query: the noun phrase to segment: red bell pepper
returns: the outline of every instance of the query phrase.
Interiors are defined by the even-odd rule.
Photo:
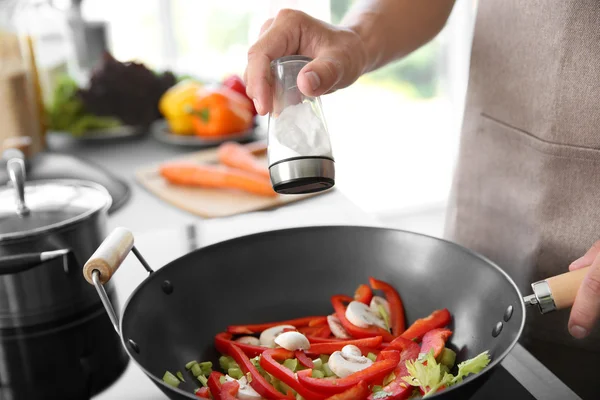
[[[229,381],[224,383],[223,383],[221,387],[221,400],[237,400],[237,394],[239,390],[239,383],[236,381]]]
[[[227,332],[223,332],[216,335],[214,340],[215,346],[218,351],[223,354],[227,354],[228,349],[231,344],[234,344],[240,348],[248,357],[252,358],[257,356],[263,353],[268,347],[257,346],[246,344],[241,343],[231,340],[233,335]]]
[[[328,326],[328,323],[326,315],[325,317],[318,317],[310,321],[309,320],[308,327],[327,326]]]
[[[434,352],[434,357],[436,358],[440,355],[444,348],[447,340],[452,334],[452,331],[444,328],[437,328],[439,329],[434,329],[426,333],[423,337],[420,353],[428,354],[432,349]]]
[[[333,337],[324,338],[305,335],[311,344],[314,343],[333,343],[343,341],[347,339],[341,339]]]
[[[314,364],[311,358],[306,355],[307,354],[300,350],[298,350],[294,352],[294,354],[299,363],[303,366],[307,368],[313,369],[314,368]]]
[[[277,348],[275,349],[267,349],[262,355],[260,359],[260,364],[263,369],[274,377],[280,380],[293,389],[305,399],[308,400],[321,400],[326,398],[327,396],[310,390],[303,386],[298,380],[293,372],[278,362],[283,361],[294,357],[294,353],[282,348]]]
[[[332,396],[326,399],[329,400],[366,400],[370,393],[369,387],[367,383],[362,381],[355,386],[341,393]]]
[[[370,303],[373,297],[373,293],[371,289],[368,285],[362,284],[356,289],[354,296],[354,300],[357,301],[361,302],[367,305],[370,305]]]
[[[375,290],[382,290],[390,308],[391,331],[394,336],[398,336],[405,331],[405,316],[403,303],[399,294],[394,287],[387,283],[371,277],[370,282],[371,287]]]
[[[224,376],[221,372],[213,371],[209,376],[208,381],[207,379],[207,384],[210,390],[211,395],[212,395],[214,400],[222,400],[221,393],[221,385],[220,378]]]
[[[277,391],[273,386],[269,384],[266,380],[258,371],[243,351],[236,344],[231,344],[226,354],[232,357],[240,367],[244,374],[250,374],[252,379],[251,379],[250,384],[253,389],[263,397],[270,399],[289,399],[293,400],[294,396],[290,393],[286,396]]]
[[[307,326],[312,323],[314,325],[312,326],[326,324],[327,320],[326,316],[310,316],[290,320],[266,323],[245,325],[234,325],[227,327],[227,332],[234,334],[253,334],[260,333],[265,330],[272,327],[282,325],[290,325],[297,328]]]
[[[399,337],[390,343],[387,349],[394,349],[401,350],[400,360],[394,371],[395,379],[382,389],[386,393],[385,397],[373,394],[368,397],[369,400],[381,398],[392,400],[404,400],[408,398],[412,395],[414,388],[410,385],[403,381],[403,377],[410,376],[406,367],[406,361],[413,361],[417,359],[420,351],[419,345],[411,340]]]
[[[210,392],[208,387],[201,387],[203,388],[198,388],[194,393],[197,397],[207,399],[211,399],[211,397]]]
[[[353,300],[351,297],[343,295],[334,295],[331,299],[333,307],[337,316],[345,330],[352,336],[356,338],[365,338],[377,336],[382,336],[384,341],[390,342],[395,338],[388,331],[377,326],[373,326],[366,328],[358,327],[348,321],[345,315],[346,307],[343,303],[348,303]]]
[[[362,351],[367,349],[378,348],[382,342],[382,338],[383,337],[379,336],[369,338],[348,340],[339,341],[323,343],[317,343],[311,344],[310,348],[305,353],[312,355],[331,354],[336,351],[341,351],[344,346],[349,345],[353,345],[358,347]]]
[[[430,316],[415,321],[406,331],[401,334],[402,337],[412,340],[421,340],[424,335],[430,330],[447,326],[451,321],[451,316],[448,310],[444,308],[444,309],[434,311]]]
[[[364,381],[368,384],[382,380],[391,372],[395,369],[400,360],[400,352],[393,350],[391,351],[383,351],[381,354],[383,360],[375,362],[365,369],[352,374],[344,378],[330,379],[324,379],[314,378],[310,376],[312,372],[311,370],[302,370],[297,373],[299,382],[310,390],[329,395],[341,393]]]
[[[298,331],[308,337],[308,336],[322,338],[326,338],[330,336],[331,335],[331,331],[328,325],[322,325],[320,326],[311,326],[301,327],[297,329]]]
[[[237,75],[232,75],[228,77],[223,81],[223,86],[227,87],[243,95],[250,100],[251,100],[247,95],[246,90],[246,86],[243,80]],[[253,104],[253,115],[257,115],[256,109],[255,109]]]

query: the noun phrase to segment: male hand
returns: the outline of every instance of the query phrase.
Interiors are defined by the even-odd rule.
[[[579,290],[572,308],[568,325],[571,335],[579,339],[586,337],[590,332],[594,326],[600,319],[600,239],[588,250],[584,256],[575,261],[569,266],[569,270],[571,271],[586,267],[591,266]]]

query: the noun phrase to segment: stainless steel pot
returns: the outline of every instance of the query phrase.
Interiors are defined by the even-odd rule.
[[[25,182],[25,171],[22,153],[13,149],[4,153],[8,158],[7,167],[12,184],[0,188],[0,329],[26,327],[69,319],[85,310],[92,309],[99,304],[94,290],[81,279],[81,268],[106,235],[107,212],[112,200],[108,192],[101,186],[91,182],[75,180],[53,180]]]

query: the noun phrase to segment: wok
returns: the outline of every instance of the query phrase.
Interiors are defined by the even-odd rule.
[[[371,276],[390,282],[403,297],[407,322],[429,315],[435,309],[448,308],[453,316],[451,328],[454,333],[448,346],[457,352],[457,361],[462,361],[489,349],[493,362],[481,373],[467,378],[464,382],[434,396],[441,399],[466,399],[476,391],[517,342],[525,324],[525,304],[539,304],[542,312],[571,305],[583,274],[570,273],[533,284],[535,294],[524,299],[510,277],[489,260],[456,244],[427,236],[398,230],[364,227],[337,226],[300,228],[267,232],[233,239],[199,249],[176,259],[154,273],[133,245],[133,235],[123,228],[116,229],[98,249],[84,267],[84,277],[96,287],[129,355],[157,386],[171,399],[194,399],[193,391],[198,385],[188,379],[177,388],[166,385],[161,378],[166,370],[179,371],[189,360],[219,360],[213,345],[214,335],[226,329],[227,325],[276,321],[309,315],[326,315],[331,312],[330,295],[343,293],[350,294]],[[131,249],[150,274],[129,297],[119,320],[105,294],[102,284],[107,283]]]

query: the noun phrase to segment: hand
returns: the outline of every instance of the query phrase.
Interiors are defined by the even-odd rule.
[[[308,96],[319,96],[350,85],[364,72],[367,62],[365,46],[357,33],[348,28],[337,27],[311,17],[303,12],[291,10],[281,10],[276,17],[265,22],[258,40],[248,51],[248,63],[244,76],[248,96],[253,99],[258,113],[263,116],[272,110],[272,98],[270,61],[288,55],[304,55],[314,59],[299,72],[297,84],[301,92]]]
[[[575,261],[569,266],[569,270],[571,271],[586,267],[591,266],[576,297],[575,302],[571,311],[569,323],[569,330],[572,336],[579,339],[586,337],[590,332],[594,326],[600,319],[600,239],[588,250],[584,256]]]

